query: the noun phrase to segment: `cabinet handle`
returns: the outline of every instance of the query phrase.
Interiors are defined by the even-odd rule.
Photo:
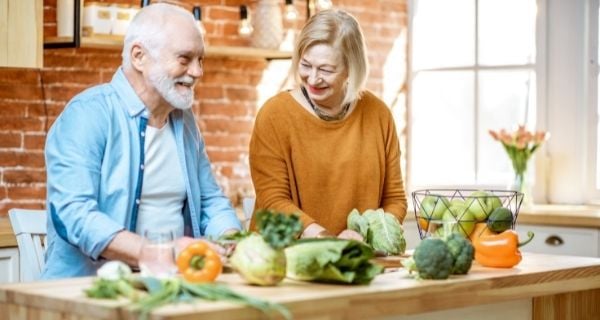
[[[564,244],[564,243],[563,239],[559,236],[555,235],[550,235],[545,241],[545,243],[551,246],[559,246]]]

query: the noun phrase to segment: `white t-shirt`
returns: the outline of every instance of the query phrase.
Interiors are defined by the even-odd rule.
[[[161,128],[147,126],[145,136],[145,161],[143,171],[143,181],[136,233],[141,234],[146,230],[173,230],[176,238],[183,236],[184,225],[183,218],[183,207],[186,196],[186,190],[174,135],[169,122]]]

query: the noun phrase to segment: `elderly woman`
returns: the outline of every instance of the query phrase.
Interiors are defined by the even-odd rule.
[[[359,233],[347,229],[347,216],[353,208],[360,210],[382,208],[396,216],[401,223],[404,219],[407,207],[400,166],[400,147],[392,115],[386,105],[372,93],[364,89],[368,71],[367,55],[362,31],[354,17],[341,10],[324,10],[311,17],[300,33],[293,55],[292,67],[299,87],[291,91],[280,93],[268,100],[258,113],[250,144],[250,167],[256,194],[256,208],[266,208],[288,213],[298,213],[304,225],[302,237],[338,236],[342,238],[363,240]]]

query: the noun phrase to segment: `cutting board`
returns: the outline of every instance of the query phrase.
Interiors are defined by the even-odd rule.
[[[410,256],[405,254],[406,255],[396,256],[391,256],[377,257],[370,260],[373,262],[381,265],[385,268],[399,268],[403,267],[401,261],[408,258]]]

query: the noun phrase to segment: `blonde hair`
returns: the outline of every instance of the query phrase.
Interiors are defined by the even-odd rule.
[[[335,9],[321,11],[311,17],[301,31],[297,40],[292,59],[292,72],[299,80],[298,69],[299,63],[305,51],[312,46],[318,44],[327,44],[338,50],[348,74],[346,90],[342,105],[353,101],[359,98],[364,89],[369,70],[366,47],[362,31],[356,19],[351,15],[344,11]]]

